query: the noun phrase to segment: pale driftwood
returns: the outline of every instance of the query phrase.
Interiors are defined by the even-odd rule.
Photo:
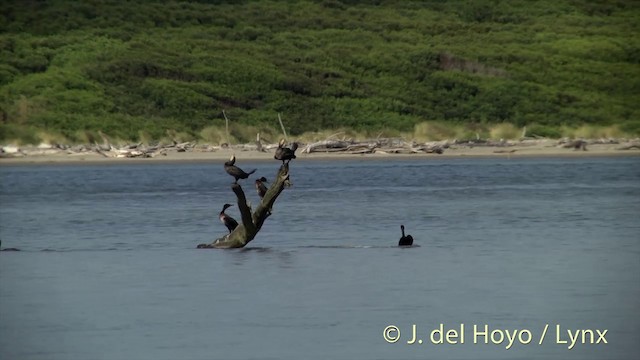
[[[242,151],[259,151],[258,148],[259,147],[255,144],[243,144],[241,145],[236,145],[232,147],[232,149]]]
[[[442,154],[444,151],[444,147],[438,145],[434,146],[425,145],[417,147],[412,147],[412,151],[416,153],[421,153],[419,152],[427,153],[431,153]]]
[[[620,147],[616,148],[616,150],[624,150],[639,149],[640,151],[640,141],[633,141],[635,142],[631,142],[627,143]]]
[[[620,144],[620,141],[623,139],[604,138],[599,138],[601,139],[595,139],[588,142],[591,144]]]
[[[363,148],[359,150],[353,150],[348,153],[350,154],[367,154],[374,153],[375,151],[375,149],[365,148]]]
[[[263,148],[260,136],[260,135],[259,131],[256,136],[256,150],[260,152],[267,152]]]
[[[135,158],[139,157],[144,158],[151,158],[160,155],[166,155],[167,149],[171,148],[180,149],[174,146],[162,147],[160,146],[146,147],[139,144],[131,144],[118,148],[111,146],[108,151],[103,150],[103,147],[98,146],[91,148],[78,148],[66,151],[70,154],[77,154],[94,152],[109,158]]]
[[[376,152],[384,153],[389,154],[387,153],[400,154],[410,154],[415,153],[412,149],[403,147],[399,148],[384,148],[376,149]]]
[[[343,141],[337,140],[326,140],[308,144],[302,151],[302,153],[322,152],[331,151],[328,149],[336,149],[339,151],[344,149],[353,144],[352,142]]]
[[[288,137],[284,126],[281,118],[280,113],[278,113],[278,117],[279,123],[283,132],[284,137],[286,142],[290,142],[288,140]]]
[[[482,139],[473,139],[471,140],[467,139],[463,140],[455,139],[453,142],[454,145],[460,145],[472,147],[501,147],[514,146],[518,143],[515,142],[501,139],[502,140]]]
[[[95,152],[103,156],[104,157],[112,157],[111,155],[105,152],[98,148],[97,149],[96,147]]]
[[[177,150],[179,152],[186,152],[187,150],[191,150],[195,145],[195,143],[189,142],[182,142],[184,143],[179,143],[174,146]]]
[[[378,138],[374,140],[368,140],[357,142],[350,140],[325,140],[309,144],[303,149],[303,153],[321,152],[330,153],[340,152],[350,154],[383,153],[381,154],[394,153],[401,154],[424,153],[434,153],[441,154],[447,146],[444,146],[440,143],[430,143],[420,144],[410,143],[396,139],[382,139]]]
[[[104,137],[106,144],[95,143],[87,145],[78,145],[70,146],[57,144],[53,145],[40,146],[36,149],[29,148],[23,149],[14,148],[15,154],[10,154],[12,147],[7,147],[3,157],[53,154],[62,151],[70,155],[78,155],[96,153],[108,158],[150,158],[166,154],[171,151],[176,152],[214,152],[226,148],[231,148],[238,151],[258,151],[265,152],[272,151],[277,148],[277,144],[264,144],[258,134],[256,138],[256,143],[242,144],[230,146],[225,144],[221,146],[215,146],[206,144],[200,145],[194,142],[179,142],[175,140],[170,144],[158,144],[150,146],[139,143],[132,143],[119,146],[115,146],[108,142],[108,138]],[[379,138],[361,141],[347,140],[326,140],[307,145],[302,151],[307,153],[316,152],[338,152],[348,154],[365,154],[385,152],[402,153],[440,153],[449,146],[448,143],[438,142],[419,144],[405,142],[401,139]]]
[[[431,153],[440,154],[451,147],[497,147],[501,148],[537,146],[585,149],[587,145],[596,144],[608,145],[621,144],[616,150],[623,150],[640,149],[640,139],[610,138],[591,139],[589,140],[564,138],[559,140],[523,138],[518,140],[505,140],[475,139],[436,141],[422,143],[408,142],[399,138],[377,138],[358,141],[346,138],[336,139],[337,133],[324,140],[300,146],[303,153],[321,152],[326,153],[357,154],[400,154]],[[279,145],[266,142],[262,137],[257,136],[255,143],[232,145],[224,144],[220,145],[198,144],[194,142],[179,142],[175,140],[170,144],[162,144],[146,145],[142,143],[132,143],[116,146],[110,143],[108,138],[102,133],[104,144],[97,143],[77,145],[53,144],[41,144],[37,146],[31,146],[19,147],[11,145],[0,146],[0,157],[4,158],[64,154],[78,156],[90,154],[97,154],[110,158],[150,158],[165,155],[169,152],[214,152],[224,149],[232,149],[236,151],[251,151],[272,152]],[[496,150],[496,153],[507,153],[507,151]]]
[[[107,151],[110,146],[111,148],[111,142],[107,135],[105,135],[102,131],[98,131],[99,136],[102,138],[103,142],[103,144],[107,147]],[[98,146],[101,146],[97,144],[95,144]]]
[[[224,110],[222,110],[223,115],[225,119],[226,135],[227,144],[230,144],[230,140],[229,123],[229,119],[228,119]]]
[[[232,232],[221,237],[209,244],[199,244],[197,248],[213,248],[218,249],[241,248],[245,246],[252,241],[260,230],[265,220],[271,215],[271,211],[276,200],[287,184],[289,177],[289,163],[281,165],[275,179],[260,203],[253,213],[247,202],[245,194],[241,186],[237,183],[232,185],[232,190],[237,197],[238,205],[241,215],[241,223]]]

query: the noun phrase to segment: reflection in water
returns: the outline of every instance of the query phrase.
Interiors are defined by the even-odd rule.
[[[291,255],[293,250],[286,248],[256,247],[249,246],[244,248],[223,250],[219,249],[210,249],[211,251],[226,252],[232,254],[233,264],[237,266],[243,266],[250,262],[257,257],[268,261],[268,262],[276,264],[282,268],[292,268],[293,262]]]

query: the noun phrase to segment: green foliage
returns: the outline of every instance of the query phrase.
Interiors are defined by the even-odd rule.
[[[411,133],[420,138],[444,137],[463,137],[499,135],[519,136],[524,125],[528,125],[528,135],[558,137],[563,126],[576,130],[586,124],[604,129],[613,126],[626,134],[639,135],[640,106],[635,98],[640,92],[640,3],[622,0],[592,1],[565,0],[371,1],[346,0],[288,1],[167,1],[146,0],[133,2],[52,0],[47,2],[17,1],[0,4],[0,140],[38,141],[38,130],[60,134],[75,141],[90,138],[99,131],[123,139],[151,141],[170,137],[167,130],[186,138],[201,138],[213,142],[222,142],[219,130],[224,128],[223,109],[232,121],[232,141],[253,141],[257,131],[277,137],[277,113],[281,113],[288,131],[294,136],[348,128],[359,134]]]
[[[37,144],[40,142],[40,138],[38,137],[36,129],[28,127],[21,126],[10,124],[4,124],[0,123],[0,139],[10,139],[18,145],[27,144]]]
[[[428,122],[423,122],[415,125],[413,137],[420,140],[425,141],[430,141],[450,139],[454,139],[459,132],[459,130],[455,127],[449,124],[442,122],[438,122],[430,121]]]
[[[620,126],[620,130],[625,133],[627,134],[631,134],[636,136],[640,136],[640,120],[635,120],[637,121],[629,121],[624,123]]]
[[[563,127],[563,135],[567,137],[576,138],[596,139],[597,138],[618,138],[624,135],[620,129],[617,125],[611,126],[584,125],[577,128],[567,127]]]
[[[518,129],[514,125],[507,123],[501,123],[503,124],[498,124],[491,127],[490,132],[490,138],[496,140],[503,139],[507,140],[519,138],[522,134],[522,130]]]

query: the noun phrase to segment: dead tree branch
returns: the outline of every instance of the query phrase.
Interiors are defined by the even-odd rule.
[[[231,232],[217,239],[210,244],[199,244],[197,248],[215,248],[219,249],[238,248],[242,248],[252,241],[260,230],[264,222],[271,214],[271,210],[275,202],[285,187],[286,182],[289,178],[289,164],[282,164],[276,177],[261,202],[253,213],[247,202],[245,194],[242,188],[239,184],[232,184],[232,190],[237,197],[242,223]]]

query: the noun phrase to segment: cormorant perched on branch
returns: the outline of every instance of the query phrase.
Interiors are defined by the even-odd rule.
[[[265,177],[261,177],[260,179],[255,180],[255,184],[257,192],[260,198],[262,199],[265,195],[268,189],[267,188],[264,184],[266,182],[268,182],[266,178]]]
[[[285,163],[285,160],[287,160],[287,163],[292,159],[296,158],[295,152],[298,147],[298,145],[295,141],[290,148],[285,147],[285,140],[281,139],[274,155],[274,159],[281,160],[282,160],[283,164]]]
[[[238,226],[238,222],[234,219],[225,213],[226,208],[233,206],[232,205],[227,203],[223,205],[223,208],[219,215],[219,217],[221,221],[228,229],[230,233]]]
[[[248,173],[244,171],[236,166],[234,164],[236,160],[235,155],[232,155],[232,156],[229,161],[225,162],[224,164],[224,168],[227,173],[235,178],[234,184],[235,183],[237,183],[238,179],[245,179],[247,178],[257,170],[255,169],[249,172]]]
[[[402,236],[399,241],[398,246],[411,246],[413,243],[413,237],[410,235],[406,235],[405,237],[405,230],[404,225],[401,225]]]

